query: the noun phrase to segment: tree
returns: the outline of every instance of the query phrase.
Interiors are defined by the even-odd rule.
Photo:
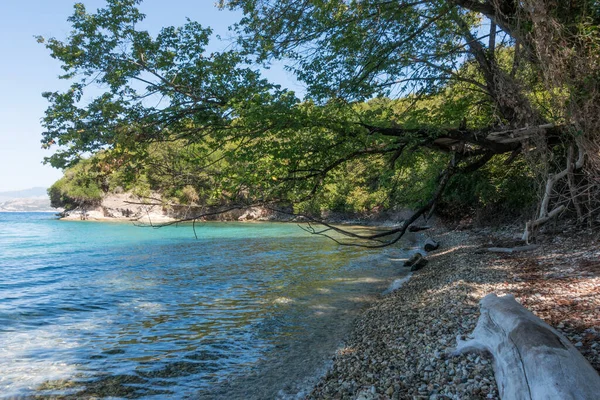
[[[103,192],[98,182],[96,174],[90,170],[90,163],[87,161],[83,161],[67,171],[64,176],[52,185],[48,190],[48,194],[50,198],[52,207],[59,208],[63,208],[67,211],[80,207],[84,209],[98,205],[101,201]]]
[[[327,2],[259,1],[234,0],[221,5],[242,8],[246,16],[239,26],[243,35],[242,44],[259,55],[261,60],[284,58],[292,60],[294,72],[309,85],[312,95],[325,99],[340,96],[350,100],[362,99],[377,95],[404,94],[408,92],[429,93],[450,82],[468,82],[473,90],[483,90],[498,120],[490,130],[449,131],[444,134],[462,144],[473,144],[492,153],[510,150],[505,147],[497,148],[497,144],[512,145],[515,152],[525,151],[547,177],[538,218],[531,222],[527,231],[564,209],[564,202],[554,196],[554,183],[566,177],[568,181],[567,199],[575,208],[580,220],[585,218],[585,207],[589,223],[597,205],[593,200],[582,206],[582,193],[598,192],[598,125],[595,117],[598,113],[598,27],[600,7],[596,1],[494,0],[414,1],[331,1]],[[541,85],[551,97],[550,104],[537,104],[534,94]],[[469,70],[459,67],[470,62],[477,71],[477,79],[464,74]],[[508,49],[512,52],[511,63],[503,63],[500,54]],[[562,160],[566,167],[553,166],[552,158]],[[403,135],[406,130],[396,129],[385,133]],[[486,138],[488,143],[473,139],[473,135]],[[574,177],[574,171],[582,171],[582,177]],[[553,153],[563,147],[560,156]]]
[[[510,154],[509,161],[523,154],[547,179],[538,217],[528,224],[526,237],[540,224],[572,205],[581,220],[592,221],[596,200],[585,195],[598,192],[598,146],[597,111],[599,6],[594,1],[558,2],[539,0],[453,0],[344,1],[240,0],[222,1],[221,6],[242,9],[245,15],[238,25],[239,50],[207,55],[204,51],[210,30],[190,21],[183,28],[166,27],[155,37],[134,28],[143,18],[136,7],[140,0],[109,0],[106,8],[91,14],[78,4],[72,17],[73,31],[65,43],[53,38],[46,42],[52,56],[62,61],[66,79],[79,78],[66,93],[45,93],[51,104],[44,119],[44,144],[63,146],[47,161],[59,167],[76,163],[81,154],[106,148],[143,150],[148,143],[177,140],[202,144],[204,157],[219,152],[230,168],[220,181],[222,192],[241,204],[298,202],[316,195],[329,175],[348,163],[370,157],[387,158],[386,168],[395,169],[404,154],[428,148],[448,155],[432,197],[382,243],[395,242],[418,217],[432,210],[453,175],[474,172],[499,155]],[[293,93],[263,80],[253,66],[274,59],[286,60],[291,70],[307,85],[308,97],[301,102]],[[449,91],[462,93],[463,104],[450,94],[451,105],[434,105],[424,112],[414,104]],[[85,106],[80,103],[84,89],[92,82],[104,85],[106,92]],[[379,101],[373,108],[360,105],[372,98],[402,98],[400,110],[397,102]],[[453,109],[452,118],[431,122],[447,108]],[[564,192],[555,196],[556,182],[567,179]],[[159,106],[150,106],[147,98],[163,98]],[[475,106],[486,111],[473,113]],[[258,165],[258,172],[246,166]]]

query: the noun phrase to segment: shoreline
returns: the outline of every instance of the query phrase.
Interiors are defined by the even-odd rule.
[[[449,356],[456,346],[456,338],[471,335],[479,316],[479,301],[488,293],[513,294],[520,303],[565,335],[596,369],[600,371],[600,277],[600,234],[568,227],[540,235],[538,248],[530,252],[503,254],[484,251],[489,247],[512,247],[521,233],[521,226],[464,230],[452,230],[435,225],[423,235],[433,237],[442,244],[438,250],[427,253],[428,264],[424,269],[411,273],[401,266],[401,259],[394,259],[402,273],[401,279],[395,279],[381,297],[359,315],[326,370],[316,371],[313,385],[301,394],[310,399],[357,399],[361,400],[414,399],[499,399],[490,358],[480,354]],[[291,222],[252,219],[213,222]],[[136,222],[115,218],[106,218],[97,222]],[[395,282],[401,283],[400,287],[392,288]],[[355,219],[344,222],[355,225]]]
[[[77,208],[66,211],[55,211],[61,215],[60,220],[80,221],[115,222],[136,222],[150,225],[155,224],[177,223],[193,215],[192,210],[198,207],[160,204],[160,195],[154,194],[149,198],[153,201],[148,203],[148,198],[139,197],[129,193],[113,193],[104,197],[99,205],[87,208]],[[253,206],[244,208],[234,209],[221,212],[212,212],[208,209],[203,210],[209,213],[197,221],[218,222],[226,222],[230,221],[243,222],[303,222],[303,217],[291,214],[291,210],[276,211],[259,206]],[[407,218],[413,213],[409,210],[400,210],[396,211],[376,212],[367,213],[324,212],[321,218],[325,221],[333,224],[390,227],[395,225]]]
[[[570,239],[560,236],[543,237],[538,249],[527,253],[499,254],[483,250],[499,242],[511,242],[520,232],[520,227],[510,227],[499,230],[486,229],[466,231],[452,231],[439,227],[426,232],[441,242],[440,249],[428,254],[429,264],[417,272],[398,289],[380,298],[356,320],[344,344],[333,358],[333,364],[312,390],[308,399],[358,399],[362,400],[387,399],[498,399],[498,392],[489,356],[473,354],[450,356],[456,345],[457,335],[468,336],[473,330],[479,316],[479,300],[489,293],[513,294],[519,302],[567,336],[595,368],[600,371],[600,316],[596,314],[600,306],[600,249],[597,232],[586,238]]]

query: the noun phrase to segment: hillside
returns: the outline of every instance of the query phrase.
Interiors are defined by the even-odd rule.
[[[45,188],[38,187],[15,191],[0,192],[0,212],[53,212],[58,210],[56,208],[52,208]]]
[[[5,201],[11,199],[38,198],[48,198],[47,192],[47,188],[41,187],[35,187],[21,190],[0,192],[0,201]]]

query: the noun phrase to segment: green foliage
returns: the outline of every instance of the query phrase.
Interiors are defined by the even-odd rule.
[[[365,100],[376,94],[385,96],[406,92],[410,88],[433,89],[447,82],[450,74],[425,63],[417,65],[417,60],[430,58],[425,54],[437,54],[435,64],[450,66],[458,65],[462,55],[460,51],[448,51],[457,46],[459,39],[455,21],[457,13],[451,2],[439,1],[415,2],[348,1],[342,0],[307,2],[285,0],[274,2],[258,0],[230,0],[221,2],[221,6],[242,9],[245,15],[238,26],[242,38],[241,43],[245,50],[257,55],[260,61],[275,58],[292,60],[289,66],[301,80],[308,83],[311,96],[321,99],[340,96],[354,100]]]
[[[510,166],[505,165],[508,156],[498,156],[493,159],[483,168],[468,175],[456,175],[450,182],[441,202],[441,212],[451,216],[464,216],[478,210],[482,221],[489,220],[508,220],[515,217],[519,217],[530,211],[537,201],[537,193],[534,176],[522,159],[515,161]]]
[[[99,174],[95,172],[92,164],[88,161],[81,161],[75,166],[67,170],[62,178],[57,181],[47,190],[51,201],[51,206],[57,208],[63,208],[70,210],[79,207],[85,208],[99,204],[104,194],[100,184]]]
[[[141,0],[109,0],[106,7],[91,14],[79,3],[69,20],[73,28],[66,40],[38,38],[60,62],[71,87],[64,92],[44,93],[50,104],[43,120],[43,146],[58,150],[45,160],[55,167],[66,168],[65,176],[49,190],[54,203],[70,206],[97,201],[103,191],[127,190],[147,197],[156,191],[172,203],[212,205],[269,203],[294,204],[296,211],[319,214],[324,211],[369,212],[373,209],[423,206],[435,191],[440,171],[447,165],[452,155],[441,151],[435,140],[456,128],[487,131],[493,126],[513,123],[503,109],[514,98],[502,103],[483,62],[468,51],[470,34],[481,29],[479,16],[445,1],[416,2],[336,1],[320,2],[230,0],[220,5],[244,10],[245,15],[238,27],[240,45],[238,49],[211,54],[206,51],[211,30],[190,20],[182,27],[165,27],[154,36],[137,28],[144,17],[137,8]],[[444,201],[464,209],[471,207],[518,207],[533,201],[531,177],[522,163],[510,168],[501,163],[506,156],[495,156],[485,169],[453,178]],[[487,60],[501,77],[513,76],[527,88],[518,94],[534,103],[535,113],[549,118],[558,113],[539,81],[536,69],[528,65],[512,69],[516,56],[510,38],[498,33],[500,39]],[[298,78],[308,85],[308,97],[301,101],[294,93],[262,79],[255,64],[273,59],[286,59]],[[470,152],[479,156],[488,150],[474,138],[443,150],[464,156]],[[89,102],[81,101],[91,83],[107,89]]]
[[[51,51],[51,56],[61,61],[65,73],[61,78],[72,82],[70,89],[64,92],[50,92],[42,94],[51,103],[43,120],[44,131],[42,143],[45,147],[59,146],[58,151],[45,160],[54,166],[62,168],[75,164],[82,154],[94,153],[107,148],[138,148],[148,143],[182,138],[194,141],[209,130],[216,141],[223,142],[231,139],[230,131],[219,129],[229,127],[231,120],[256,104],[266,105],[277,100],[286,93],[262,79],[254,69],[242,66],[246,60],[242,55],[233,51],[207,54],[205,50],[211,30],[191,21],[181,27],[165,27],[153,38],[148,32],[135,29],[144,18],[136,7],[140,0],[109,0],[107,7],[89,14],[82,3],[76,4],[74,13],[69,19],[73,28],[67,40],[37,38]],[[81,104],[84,92],[91,83],[106,88],[106,92],[85,104]]]

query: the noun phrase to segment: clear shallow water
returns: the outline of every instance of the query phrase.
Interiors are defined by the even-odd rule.
[[[90,396],[121,398],[264,398],[291,397],[311,384],[314,376],[331,357],[355,315],[401,271],[386,258],[386,251],[370,251],[339,246],[328,240],[309,235],[293,224],[260,224],[208,223],[197,226],[197,241],[189,226],[156,229],[136,227],[130,224],[58,221],[46,213],[0,213],[0,398],[62,395],[75,397]]]

